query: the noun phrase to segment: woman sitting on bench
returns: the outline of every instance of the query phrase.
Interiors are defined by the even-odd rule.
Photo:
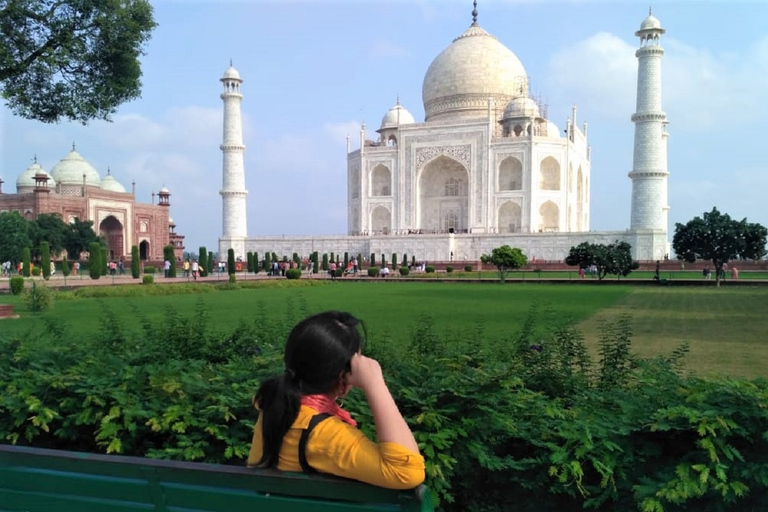
[[[425,476],[424,460],[409,427],[400,413],[386,385],[378,362],[361,354],[360,322],[349,313],[330,311],[309,317],[294,327],[287,340],[284,358],[286,368],[284,373],[263,382],[254,399],[254,406],[261,411],[255,427],[248,462],[249,467],[274,468],[281,470],[327,473],[393,489],[411,489],[421,484]],[[336,400],[345,396],[353,386],[364,392],[372,412],[379,444],[370,440],[359,430],[348,412],[337,405]]]

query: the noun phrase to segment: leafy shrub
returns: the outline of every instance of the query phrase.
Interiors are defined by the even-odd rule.
[[[467,272],[472,272],[473,270],[473,266],[471,265],[465,265],[464,267],[464,271]]]
[[[410,271],[410,270],[407,266],[403,266],[399,268],[399,272],[401,276],[405,276],[409,275]]]
[[[235,284],[237,281],[235,273],[234,272],[230,273],[229,274],[228,282],[231,284]]]
[[[156,273],[156,269],[154,266],[150,265],[146,265],[144,268],[144,273],[147,274],[154,274]]]
[[[452,266],[446,266],[446,273],[452,273],[454,271],[454,267]]]
[[[24,278],[21,276],[14,276],[10,278],[10,287],[12,295],[17,295],[21,294],[24,288]]]
[[[39,276],[41,275],[41,271],[40,266],[36,266],[32,267],[31,275],[33,276]]]
[[[62,274],[66,277],[70,275],[71,269],[70,265],[66,256],[64,256],[61,264]]]
[[[427,265],[425,268],[425,272],[428,273],[435,273],[435,267],[431,265]]]
[[[97,242],[93,242],[89,244],[89,272],[91,279],[98,280],[101,276],[101,271],[100,267],[107,263],[101,259],[101,245]]]
[[[367,275],[370,277],[376,277],[378,276],[380,271],[379,267],[374,266],[370,267],[369,267],[367,271]]]
[[[147,274],[142,277],[142,284],[147,285],[154,284],[154,276],[151,274]]]
[[[287,279],[293,279],[291,280],[299,279],[301,278],[302,272],[300,269],[296,268],[291,268],[286,270],[285,274]]]
[[[22,297],[25,304],[30,311],[35,312],[40,312],[49,308],[53,302],[53,292],[49,287],[42,285],[38,285],[34,280],[32,283],[32,287],[26,289]]]

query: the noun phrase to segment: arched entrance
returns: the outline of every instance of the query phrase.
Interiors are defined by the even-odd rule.
[[[377,206],[373,211],[371,215],[371,231],[375,234],[383,233],[384,234],[388,234],[391,227],[391,214],[389,210],[383,206]]]
[[[451,229],[460,232],[467,230],[468,226],[468,184],[469,176],[465,167],[460,162],[443,155],[436,158],[424,166],[419,177],[418,214],[419,228],[424,230],[447,231]]]
[[[499,209],[498,214],[498,221],[497,228],[499,233],[517,233],[521,232],[522,216],[522,210],[520,205],[514,202],[508,201],[503,204]]]
[[[149,254],[150,246],[148,241],[145,240],[140,243],[139,248],[140,260],[145,261],[149,259]]]
[[[113,260],[121,257],[124,255],[123,244],[123,227],[116,217],[110,215],[103,220],[99,226],[100,235],[104,238],[107,243],[107,249],[108,259]]]

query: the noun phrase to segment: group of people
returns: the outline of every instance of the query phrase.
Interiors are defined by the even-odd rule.
[[[198,263],[197,259],[192,259],[186,258],[182,264],[182,273],[183,277],[190,277],[190,273],[194,280],[196,280],[203,268]]]

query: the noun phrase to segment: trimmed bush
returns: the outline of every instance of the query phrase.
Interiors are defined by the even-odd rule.
[[[40,276],[41,274],[41,270],[39,266],[33,266],[32,269],[32,276]]]
[[[131,276],[135,279],[140,277],[140,261],[139,250],[138,246],[133,245],[131,249]]]
[[[101,245],[97,242],[92,242],[89,246],[89,271],[91,279],[98,280],[101,276],[101,266],[103,266],[101,259]]]
[[[302,271],[298,268],[290,268],[285,271],[285,275],[287,279],[300,279],[302,274]]]
[[[207,256],[207,265],[204,265],[205,271],[205,275],[209,275],[213,273],[214,265],[214,254],[210,251]]]
[[[24,288],[24,278],[21,276],[13,276],[10,280],[10,286],[12,295],[17,295],[21,294]]]
[[[264,266],[264,270],[268,273],[266,274],[270,274],[272,270],[272,263],[271,254],[268,252],[265,253]]]
[[[473,266],[471,265],[465,265],[464,267],[464,271],[467,272],[472,272],[473,270]]]
[[[254,269],[254,265],[253,252],[249,251],[248,253],[247,251],[247,272],[252,273]]]
[[[164,259],[169,261],[170,265],[168,276],[170,278],[176,278],[176,272],[175,251],[173,245],[168,245],[163,248]]]
[[[156,267],[155,267],[152,265],[146,265],[144,268],[144,273],[147,274],[155,274],[156,272]]]
[[[403,266],[399,268],[399,272],[401,276],[405,276],[409,275],[410,271],[410,270],[407,266]]]
[[[454,267],[452,266],[446,266],[446,273],[452,273],[454,271]]]
[[[407,266],[408,264],[408,259],[407,254],[404,253],[403,256],[402,261],[402,265],[400,266]]]
[[[425,268],[425,272],[428,273],[435,273],[435,267],[431,265],[427,265]]]
[[[49,242],[43,241],[40,243],[40,247],[42,274],[45,280],[49,280],[51,273],[51,262],[50,247]]]
[[[321,266],[324,271],[328,271],[329,267],[329,259],[328,254],[323,254],[322,260],[322,264]]]
[[[154,276],[151,274],[145,274],[142,278],[142,284],[146,285],[153,284],[154,284]],[[154,272],[154,267],[153,270]]]
[[[70,275],[70,266],[66,256],[64,256],[61,264],[62,274],[66,277]]]
[[[234,249],[230,248],[227,252],[227,271],[230,276],[234,275],[236,271],[236,266]],[[230,282],[235,282],[231,279],[230,277]]]
[[[199,264],[202,268],[200,271],[200,277],[204,277],[208,274],[210,266],[208,264],[208,255],[207,250],[205,246],[199,246]]]
[[[370,256],[370,265],[372,266],[376,266],[376,257],[375,253],[371,253]]]
[[[370,277],[376,277],[378,276],[380,271],[379,267],[374,266],[370,267],[369,267],[367,271],[367,275]]]
[[[49,308],[53,302],[53,291],[48,287],[41,284],[38,286],[36,282],[32,281],[32,287],[26,289],[23,295],[23,301],[30,311],[37,313],[45,310]]]

